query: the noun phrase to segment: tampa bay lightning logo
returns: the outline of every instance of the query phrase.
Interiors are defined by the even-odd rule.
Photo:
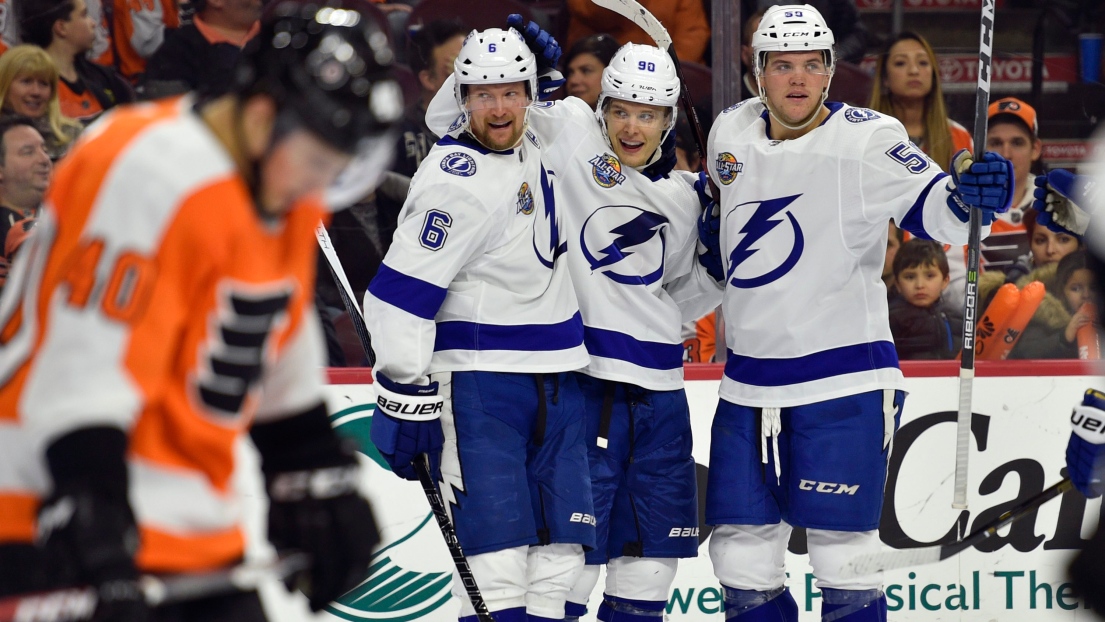
[[[729,113],[738,109],[743,105],[750,100],[743,100],[736,103],[724,109],[721,114],[725,114]]]
[[[863,108],[850,108],[844,111],[844,116],[847,121],[854,123],[860,123],[879,118],[879,114],[869,109]]]
[[[455,152],[445,156],[442,160],[440,164],[441,169],[446,172],[455,175],[463,177],[470,177],[476,173],[476,164],[473,158],[467,154],[460,152]]]
[[[462,113],[456,117],[456,118],[448,128],[446,133],[451,133],[461,128],[465,121],[466,115]]]
[[[740,240],[729,256],[729,268],[726,276],[730,284],[737,288],[750,289],[770,284],[787,274],[798,263],[804,248],[804,237],[801,227],[791,211],[785,211],[786,221],[790,223],[789,232],[784,229],[775,229],[785,220],[780,213],[787,209],[801,194],[774,199],[748,202],[736,206],[728,214],[726,220],[730,222],[737,221],[745,214],[752,213],[739,230]],[[780,262],[780,249],[789,244],[790,250]],[[766,251],[752,260],[748,261],[761,250]]]
[[[665,217],[633,206],[615,205],[600,208],[590,215],[584,223],[580,236],[580,246],[592,271],[598,271],[617,283],[647,285],[657,282],[663,275],[666,244],[666,228],[669,221]]]
[[[536,136],[532,131],[526,129],[525,135],[530,141],[533,145],[539,149],[542,147]]]

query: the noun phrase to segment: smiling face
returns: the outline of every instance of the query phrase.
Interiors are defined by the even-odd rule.
[[[927,308],[938,301],[942,293],[949,283],[950,277],[942,273],[941,269],[934,264],[928,263],[902,269],[896,277],[897,286],[900,293],[911,304],[916,307]]]
[[[610,143],[615,154],[622,163],[632,167],[639,167],[645,165],[659,146],[664,131],[668,126],[671,112],[667,107],[629,102],[610,98],[606,103],[604,116]]]
[[[888,90],[897,100],[920,100],[927,96],[933,87],[934,68],[930,57],[920,42],[912,39],[903,39],[892,46],[889,51],[884,69],[885,73],[884,79]]]
[[[11,82],[5,101],[5,107],[15,113],[37,119],[47,114],[50,100],[53,93],[51,85],[46,79],[30,74],[20,74]]]
[[[0,166],[0,178],[5,202],[12,206],[27,209],[37,206],[42,200],[43,196],[49,185],[52,165],[41,134],[35,128],[25,125],[17,125],[7,130],[2,139],[4,156]]]
[[[816,113],[821,105],[822,93],[829,83],[830,75],[821,52],[768,52],[762,75],[758,77],[764,89],[767,102],[772,114],[784,123],[793,126],[800,125]]]
[[[465,107],[470,113],[470,131],[479,142],[491,150],[500,151],[512,148],[520,141],[525,128],[526,107],[531,103],[523,82],[488,85],[480,84],[468,86]]]

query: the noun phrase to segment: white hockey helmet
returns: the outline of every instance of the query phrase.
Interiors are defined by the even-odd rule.
[[[536,59],[520,33],[512,28],[505,29],[491,28],[483,31],[473,30],[468,34],[454,63],[455,95],[458,106],[464,111],[467,86],[475,84],[504,84],[524,81],[530,101],[536,99],[537,89]],[[468,124],[468,114],[464,112],[464,126]]]
[[[670,107],[669,121],[661,137],[661,144],[675,125],[680,93],[680,81],[673,62],[667,53],[654,46],[628,43],[619,48],[602,74],[600,94],[596,106],[596,113],[605,136],[607,131],[604,112],[606,99],[616,99],[630,102]]]
[[[752,37],[752,48],[754,52],[754,73],[758,78],[763,75],[768,52],[790,52],[821,51],[825,52],[825,63],[829,69],[829,78],[822,92],[821,103],[825,101],[835,68],[836,59],[834,50],[835,38],[827,23],[817,9],[807,4],[800,5],[776,5],[769,8],[765,13]],[[758,89],[760,98],[767,107],[766,92],[761,84]],[[793,127],[781,122],[785,126],[791,129],[799,129],[809,124],[816,116],[816,112],[806,123]]]

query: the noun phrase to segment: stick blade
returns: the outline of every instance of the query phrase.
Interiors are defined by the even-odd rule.
[[[615,12],[625,17],[643,29],[654,41],[659,48],[665,51],[671,46],[672,40],[665,27],[646,9],[635,0],[591,0],[596,5]]]
[[[880,572],[913,566],[933,564],[942,560],[942,546],[932,546],[919,548],[899,550],[889,550],[859,555],[848,561],[842,571],[844,576],[850,578],[866,576]]]

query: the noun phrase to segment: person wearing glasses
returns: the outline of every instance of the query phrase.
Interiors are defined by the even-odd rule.
[[[840,572],[852,555],[876,549],[887,461],[903,403],[903,382],[888,321],[888,305],[882,277],[888,220],[918,237],[956,244],[966,243],[970,211],[982,210],[984,235],[996,214],[1009,208],[1013,169],[1007,160],[989,152],[973,164],[966,150],[957,155],[951,176],[912,143],[900,121],[874,111],[825,101],[835,66],[834,36],[817,10],[808,5],[773,6],[766,12],[752,40],[758,96],[729,108],[715,121],[707,144],[707,169],[720,190],[718,238],[703,237],[723,257],[727,359],[711,435],[710,468],[706,493],[706,523],[714,526],[709,549],[729,620],[796,621],[798,607],[786,587],[784,556],[793,526],[806,528],[810,558],[822,600],[822,619],[852,622],[885,621],[886,605],[880,575],[849,577]]]

